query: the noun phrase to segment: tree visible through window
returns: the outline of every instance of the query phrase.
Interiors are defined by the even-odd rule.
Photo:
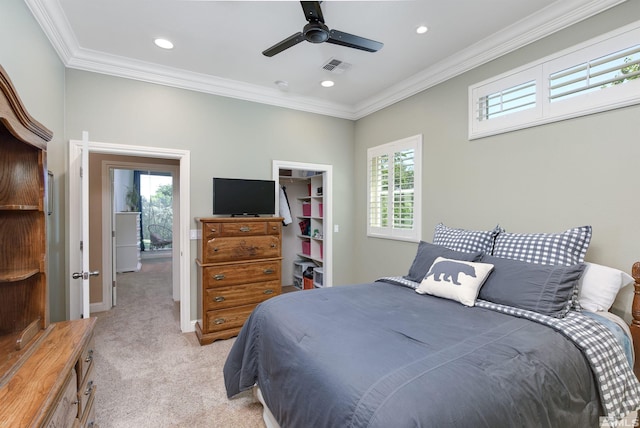
[[[369,187],[368,198],[368,235],[376,237],[418,241],[420,237],[420,193],[421,149],[422,139],[420,135],[369,149],[368,154],[368,183]]]
[[[143,172],[140,177],[142,222],[142,228],[143,240],[146,249],[150,248],[150,237],[148,227],[150,225],[159,225],[171,231],[173,227],[173,213],[172,202],[173,184],[171,175],[160,173],[149,173]]]

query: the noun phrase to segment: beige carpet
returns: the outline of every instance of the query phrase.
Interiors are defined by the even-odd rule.
[[[222,367],[234,339],[219,341],[207,346],[200,346],[194,333],[182,334],[179,328],[179,307],[171,298],[171,278],[169,261],[161,260],[144,261],[141,272],[118,274],[118,305],[110,311],[91,315],[98,317],[95,335],[95,381],[97,386],[96,407],[96,422],[100,428],[161,427],[231,427],[235,428],[264,427],[261,416],[262,408],[250,394],[231,400],[227,399],[223,382]]]

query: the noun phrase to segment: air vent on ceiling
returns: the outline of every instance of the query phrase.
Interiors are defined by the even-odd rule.
[[[351,64],[334,58],[333,57],[322,66],[322,69],[335,74],[341,74],[346,71],[351,67]]]

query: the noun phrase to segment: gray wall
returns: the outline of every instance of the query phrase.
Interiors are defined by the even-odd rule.
[[[349,121],[96,74],[65,69],[22,0],[0,1],[0,63],[8,72],[30,113],[55,133],[48,152],[49,169],[56,173],[56,212],[51,220],[50,269],[51,311],[53,321],[64,318],[65,306],[65,194],[67,139],[80,139],[82,130],[88,130],[93,141],[191,150],[191,216],[210,214],[210,180],[213,175],[271,178],[271,159],[333,164],[334,168],[334,220],[341,228],[334,238],[334,284],[366,281],[381,275],[405,274],[415,253],[416,244],[366,238],[366,148],[420,133],[424,134],[424,159],[423,238],[430,241],[434,225],[441,221],[453,227],[488,229],[498,223],[513,232],[560,231],[575,225],[592,224],[595,234],[586,259],[627,270],[638,257],[640,244],[635,240],[640,228],[635,217],[640,207],[636,195],[636,160],[640,150],[640,107],[636,106],[473,141],[467,139],[467,86],[633,21],[640,16],[640,0],[631,0],[598,16],[517,51],[353,123]]]
[[[191,150],[191,218],[211,215],[212,197],[212,176],[272,179],[272,159],[334,165],[334,222],[340,225],[340,232],[334,235],[334,284],[353,283],[352,268],[353,216],[354,204],[352,192],[354,155],[353,149],[354,125],[351,121],[275,107],[77,70],[66,70],[66,122],[68,139],[81,139],[83,129],[88,131],[90,141]],[[192,319],[196,318],[197,304],[195,263],[192,268]],[[196,250],[195,241],[192,241],[192,254],[195,259]],[[191,229],[197,228],[196,222],[192,220]]]
[[[633,0],[421,93],[358,121],[356,125],[356,193],[356,219],[366,218],[366,148],[420,133],[423,133],[423,240],[431,241],[434,227],[439,221],[456,228],[491,229],[498,223],[510,232],[558,232],[574,226],[593,225],[593,237],[587,260],[616,267],[629,272],[632,264],[640,258],[640,224],[638,217],[640,202],[637,197],[639,177],[637,164],[640,154],[640,105],[472,141],[467,138],[468,122],[467,106],[469,85],[525,64],[636,20],[640,17],[640,1]],[[415,254],[416,244],[391,241],[366,237],[366,225],[359,221],[355,238],[357,279],[367,279],[390,274],[405,274]]]
[[[1,0],[0,5],[0,64],[6,70],[29,114],[53,132],[53,139],[48,145],[48,169],[55,173],[54,187],[55,201],[53,215],[49,217],[49,285],[50,317],[53,322],[65,319],[65,252],[65,232],[64,221],[65,217],[64,188],[65,159],[62,149],[65,145],[64,138],[64,67],[45,35],[22,0]]]

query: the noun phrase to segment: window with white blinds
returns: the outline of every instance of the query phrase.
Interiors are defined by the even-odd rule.
[[[402,240],[419,241],[421,234],[420,198],[421,168],[421,157],[422,135],[411,137],[368,149],[368,236]]]
[[[640,76],[640,44],[574,66],[568,69],[551,74],[549,78],[549,97],[551,102],[590,92],[598,91],[629,82]]]
[[[640,103],[640,21],[535,62],[471,86],[469,90],[469,138],[473,139],[603,111]]]
[[[477,120],[481,121],[496,118],[504,115],[521,111],[535,107],[536,103],[536,80],[527,82],[511,87],[480,97],[478,101],[477,116]]]

